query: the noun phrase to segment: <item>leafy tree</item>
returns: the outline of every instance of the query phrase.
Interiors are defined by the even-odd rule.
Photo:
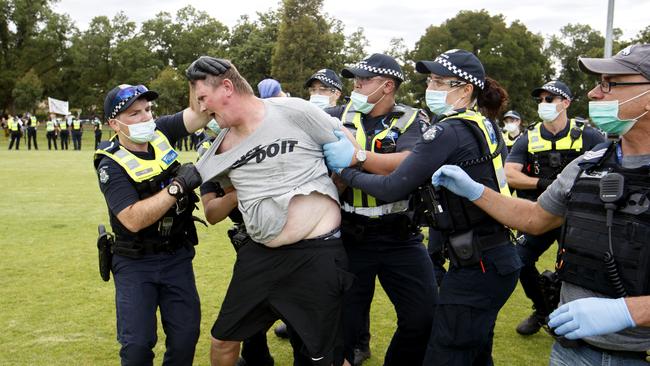
[[[284,0],[281,13],[277,40],[271,61],[272,76],[281,81],[284,90],[288,91],[293,95],[307,96],[307,92],[304,88],[304,81],[315,71],[322,68],[329,68],[336,69],[343,60],[342,50],[344,45],[344,37],[341,23],[321,14],[322,0]]]
[[[177,70],[169,66],[167,66],[158,74],[156,78],[149,83],[150,88],[159,93],[159,98],[155,101],[156,107],[154,110],[157,115],[166,115],[175,113],[186,108],[188,104],[188,89],[187,82],[184,76],[180,74]]]
[[[43,94],[43,86],[35,71],[31,69],[17,81],[14,88],[11,93],[17,110],[21,112],[32,112],[33,114],[35,108],[40,101]]]
[[[509,108],[516,109],[522,114],[525,121],[535,120],[536,108],[529,93],[549,78],[552,72],[549,56],[542,54],[543,38],[539,35],[533,34],[519,21],[506,25],[503,15],[491,15],[485,10],[480,11],[461,11],[453,18],[447,20],[438,26],[434,25],[428,27],[425,33],[420,39],[410,57],[411,61],[431,60],[446,50],[458,48],[473,52],[481,60],[487,75],[498,81],[508,92],[510,97]],[[424,81],[426,75],[415,75],[413,79],[413,86],[410,92],[419,97],[422,104],[426,87]]]

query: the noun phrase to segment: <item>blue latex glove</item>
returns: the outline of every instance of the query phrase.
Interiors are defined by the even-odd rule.
[[[569,339],[577,339],[592,336],[614,333],[619,331],[636,325],[633,320],[625,302],[624,298],[612,299],[591,297],[572,301],[561,306],[550,314],[550,319],[548,325],[553,328],[556,334],[563,336]]]
[[[338,137],[338,141],[324,144],[323,149],[327,165],[329,169],[337,173],[340,173],[342,169],[349,167],[354,154],[355,148],[351,141],[347,137],[343,131],[336,130],[332,132]]]
[[[432,177],[432,184],[436,187],[442,186],[456,194],[472,201],[474,201],[481,197],[485,187],[481,184],[476,182],[460,167],[453,165],[444,165],[435,172]]]

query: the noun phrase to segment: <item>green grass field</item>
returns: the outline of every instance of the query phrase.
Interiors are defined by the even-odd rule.
[[[81,151],[48,151],[43,127],[38,132],[40,151],[28,151],[22,142],[20,151],[7,151],[8,139],[0,136],[0,330],[0,365],[119,365],[118,346],[115,334],[114,288],[112,282],[102,283],[97,271],[96,228],[98,223],[108,223],[107,210],[92,166],[93,144],[92,132],[85,132]],[[195,359],[195,365],[208,365],[210,330],[226,290],[235,256],[225,232],[230,223],[222,223],[209,228],[198,226],[200,241],[194,263],[197,284],[202,304],[202,329]],[[530,304],[519,286],[500,314],[495,331],[494,358],[497,365],[547,365],[552,339],[543,332],[525,338],[518,335],[514,329],[517,323],[530,312]],[[382,365],[384,352],[395,327],[395,314],[390,303],[378,284],[371,312],[371,346],[374,357],[364,365]],[[289,342],[277,338],[269,332],[270,348],[278,366],[292,365]],[[159,325],[159,340],[156,349],[156,365],[161,363],[164,346],[164,336]],[[553,253],[549,250],[542,259],[540,267],[552,268]],[[194,153],[182,152],[182,161],[194,161]]]

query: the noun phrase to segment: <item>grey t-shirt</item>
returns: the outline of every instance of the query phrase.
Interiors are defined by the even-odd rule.
[[[601,153],[599,151],[588,152],[584,155],[576,159],[567,166],[558,177],[539,198],[538,202],[543,209],[557,216],[564,216],[567,206],[568,194],[572,187],[579,170],[578,163],[582,161],[584,156],[588,154],[594,155]],[[584,338],[584,340],[597,347],[613,350],[636,351],[645,351],[650,349],[650,328],[644,327],[635,327],[616,333],[600,336]],[[607,296],[564,281],[561,290],[560,305],[580,298],[593,297],[605,298]],[[650,155],[642,155],[638,156],[624,156],[622,162],[624,168],[635,168],[650,164]]]
[[[337,140],[332,130],[341,128],[342,124],[339,120],[330,116],[310,102],[297,98],[270,98],[263,100],[265,107],[265,116],[260,126],[249,136],[235,147],[223,153],[216,154],[218,144],[213,144],[196,165],[204,181],[217,181],[224,188],[232,185],[237,190],[238,206],[249,234],[257,242],[268,243],[278,236],[286,223],[289,203],[294,196],[317,192],[327,195],[338,203],[338,191],[329,176],[324,160],[322,145]],[[228,130],[223,130],[222,134],[227,134]]]

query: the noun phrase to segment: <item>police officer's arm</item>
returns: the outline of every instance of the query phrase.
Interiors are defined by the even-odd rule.
[[[199,107],[198,102],[195,96],[194,89],[190,84],[189,91],[189,102],[190,106],[183,111],[183,119],[186,129],[188,133],[192,133],[202,128],[204,128],[211,119],[211,117],[206,112],[201,112]]]
[[[642,296],[640,297],[631,297],[625,298],[625,302],[632,317],[637,326],[644,327],[650,327],[650,296]]]
[[[135,233],[157,222],[176,202],[176,198],[172,196],[168,193],[167,189],[164,189],[155,195],[135,203],[122,210],[116,215],[121,224],[125,226],[130,231]]]
[[[404,160],[410,153],[410,151],[397,152],[386,154],[381,154],[368,151],[366,153],[366,161],[363,165],[363,170],[367,171],[374,174],[387,175],[394,171]],[[353,156],[351,166],[353,166],[357,164],[356,154]]]
[[[232,210],[237,207],[237,197],[236,192],[232,186],[228,188],[224,189],[225,195],[219,197],[216,192],[209,192],[202,194],[201,198],[204,209],[204,213],[207,221],[213,225],[225,219]]]
[[[507,159],[504,168],[508,184],[511,188],[520,189],[536,189],[539,178],[535,177],[531,177],[523,173],[524,164],[526,164],[528,159],[528,134],[524,132],[524,135],[520,136],[516,141],[507,157]]]

